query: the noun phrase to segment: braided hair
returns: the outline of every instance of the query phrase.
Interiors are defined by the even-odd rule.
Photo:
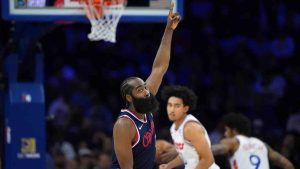
[[[122,97],[122,98],[126,103],[126,107],[128,107],[128,101],[126,99],[126,95],[131,93],[133,88],[133,86],[129,84],[130,81],[136,79],[138,79],[138,77],[129,77],[124,80],[123,81],[120,86],[120,93]]]

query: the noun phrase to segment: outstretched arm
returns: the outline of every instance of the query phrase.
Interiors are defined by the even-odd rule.
[[[270,161],[275,165],[283,169],[295,169],[293,165],[289,160],[279,153],[271,148],[270,146],[266,144],[266,145],[268,149],[268,156]]]
[[[219,144],[212,145],[211,148],[212,151],[214,155],[223,155],[235,152],[239,145],[239,143],[237,139],[235,138],[225,138],[221,140]]]
[[[114,149],[121,169],[133,169],[133,163],[132,144],[132,140],[134,139],[136,132],[130,119],[123,117],[125,118],[119,118],[115,124],[113,129]]]
[[[180,16],[176,13],[173,13],[173,11],[174,3],[171,3],[170,11],[169,12],[167,24],[158,50],[153,64],[151,73],[147,80],[146,79],[146,83],[152,94],[156,95],[157,92],[162,81],[162,79],[168,68],[170,59],[171,42],[172,38],[173,32],[176,28],[180,20]]]

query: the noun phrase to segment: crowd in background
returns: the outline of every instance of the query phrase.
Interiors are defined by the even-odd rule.
[[[298,45],[300,40],[300,1],[294,0],[289,1],[277,0],[241,0],[225,1],[191,0],[185,2],[184,19],[174,34],[172,48],[172,57],[169,69],[164,79],[162,86],[174,84],[187,86],[193,89],[198,95],[198,109],[192,113],[204,124],[211,136],[212,143],[216,143],[222,136],[218,122],[223,115],[229,112],[242,112],[252,120],[253,134],[264,140],[276,149],[284,153],[299,169],[300,103],[300,62]],[[117,29],[117,44],[101,42],[89,42],[87,38],[90,26],[86,24],[73,23],[60,25],[48,33],[40,40],[45,58],[45,77],[47,132],[47,159],[49,169],[104,169],[109,166],[112,147],[112,127],[121,109],[125,106],[120,96],[119,88],[121,81],[130,76],[139,76],[145,78],[149,75],[153,59],[156,53],[164,28],[164,23],[120,23]],[[160,111],[155,115],[158,138],[171,139],[168,133],[170,124],[165,111],[165,103],[161,102]],[[13,25],[5,21],[1,20],[0,28],[2,32],[0,38],[0,49],[3,50],[9,38],[9,27],[3,25]],[[1,72],[0,82],[5,81]],[[160,100],[160,92],[156,97]],[[290,138],[295,139],[292,143]]]

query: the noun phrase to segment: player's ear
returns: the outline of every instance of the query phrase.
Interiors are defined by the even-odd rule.
[[[190,110],[190,106],[186,105],[184,106],[184,110],[186,113]]]
[[[234,128],[234,129],[231,130],[233,135],[238,135],[239,134],[238,130]]]
[[[126,94],[126,99],[128,102],[132,102],[132,96],[128,94]]]

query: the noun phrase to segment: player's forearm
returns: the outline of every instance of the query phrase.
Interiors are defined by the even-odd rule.
[[[169,169],[170,168],[174,168],[182,164],[183,164],[183,162],[179,155],[177,155],[177,157],[170,162],[168,164]]]
[[[269,157],[273,164],[274,164],[279,167],[283,169],[294,169],[294,167],[292,163],[286,158],[282,155],[277,152],[272,150],[272,152],[270,148],[269,147],[269,151],[270,157]]]
[[[160,69],[164,74],[167,70],[169,65],[170,57],[171,51],[170,53],[171,47],[171,43],[173,34],[173,30],[171,28],[167,27],[166,26],[159,48],[154,61],[153,64],[152,68],[155,69]]]
[[[218,145],[213,145],[211,148],[213,154],[216,155],[220,155],[227,154],[228,153],[228,149],[223,146],[224,145],[216,144]]]
[[[287,166],[283,169],[295,169],[293,165],[294,164],[290,164],[286,165]]]
[[[127,164],[125,160],[122,164],[122,162],[119,162],[120,166],[120,169],[133,169],[133,163],[128,163],[127,161]]]
[[[162,163],[167,163],[171,161],[176,158],[178,154],[175,148],[173,147],[169,149],[168,152],[166,152],[160,155],[160,159]]]
[[[133,157],[132,155],[128,155],[127,153],[127,155],[123,154],[123,156],[119,156],[121,155],[118,156],[118,151],[117,153],[116,151],[117,158],[118,157],[119,157],[118,160],[120,167],[120,169],[133,169],[134,162],[133,161]]]
[[[290,161],[283,157],[282,158],[282,159],[277,162],[274,162],[278,164],[276,165],[280,167],[283,169],[295,169],[293,165]]]

